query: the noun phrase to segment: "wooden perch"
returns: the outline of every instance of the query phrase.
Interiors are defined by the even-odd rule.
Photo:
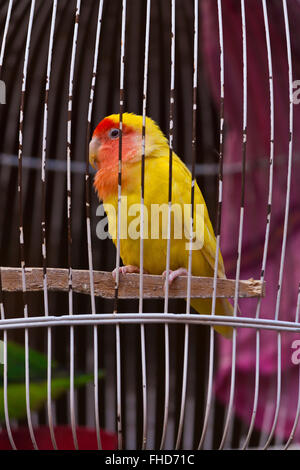
[[[94,271],[94,283],[95,295],[105,298],[114,298],[115,292],[115,283],[110,272],[98,271]],[[120,274],[119,298],[127,299],[139,297],[139,274]],[[2,267],[2,287],[4,291],[11,292],[22,291],[22,270],[19,268],[12,268]],[[68,269],[47,268],[47,285],[49,291],[68,291]],[[194,275],[191,279],[191,298],[208,298],[212,297],[213,291],[213,278],[209,277],[196,277]],[[164,298],[164,278],[159,275],[144,275],[144,298]],[[263,297],[265,294],[265,284],[258,280],[251,279],[239,281],[239,297]],[[89,271],[85,270],[74,270],[72,272],[72,283],[74,292],[86,294],[90,294],[90,284]],[[26,268],[26,287],[27,291],[43,291],[43,272],[42,268]],[[181,276],[176,279],[169,289],[169,298],[185,298],[187,293],[187,276]],[[218,279],[217,286],[217,297],[221,297],[230,298],[234,297],[235,287],[235,280],[225,279]]]

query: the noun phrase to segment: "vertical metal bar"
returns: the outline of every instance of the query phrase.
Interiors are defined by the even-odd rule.
[[[125,43],[126,21],[126,0],[122,0],[122,16],[121,35],[120,70],[120,92],[119,103],[120,107],[119,118],[119,155],[118,178],[118,199],[117,222],[117,239],[116,262],[115,296],[114,314],[118,312],[118,300],[120,257],[120,245],[121,215],[122,169],[122,137],[123,123],[124,101],[124,76],[125,54]],[[120,325],[116,324],[116,358],[117,380],[117,420],[118,442],[118,449],[121,450],[123,446],[122,425],[122,414],[121,401],[122,397],[121,392],[121,355],[120,332]]]
[[[19,119],[19,138],[18,161],[18,194],[19,216],[20,255],[22,272],[22,285],[23,299],[24,317],[28,318],[28,310],[26,286],[25,267],[24,233],[23,226],[23,203],[22,199],[23,195],[22,174],[23,141],[23,129],[24,107],[24,103],[26,87],[28,63],[32,29],[35,5],[35,0],[32,0],[31,3],[27,34],[24,59],[22,81],[21,97]],[[30,436],[34,449],[37,450],[38,448],[34,435],[31,417],[30,402],[30,385],[29,362],[29,332],[26,327],[25,332],[25,378],[26,400],[26,409],[27,419]]]
[[[12,8],[13,4],[13,0],[10,0],[8,6],[5,23],[4,28],[3,36],[2,41],[0,53],[0,75],[2,71],[2,69],[4,56],[5,52],[7,35],[10,21]]]
[[[86,216],[87,238],[88,257],[91,298],[91,310],[93,315],[96,315],[95,294],[94,285],[93,264],[92,251],[91,228],[90,197],[90,183],[89,160],[89,150],[88,152],[90,138],[92,113],[94,101],[95,87],[96,81],[98,60],[103,8],[103,0],[99,0],[97,27],[95,41],[95,48],[89,100],[87,124],[87,139],[86,162],[85,182],[86,204]],[[96,325],[94,325],[93,330],[94,374],[94,407],[97,442],[98,449],[101,450],[102,448],[100,432],[99,407],[99,402],[98,393],[99,389],[98,384],[98,330]]]
[[[277,380],[276,395],[276,399],[275,412],[272,424],[271,430],[268,436],[267,441],[262,450],[266,450],[269,446],[271,442],[274,435],[276,426],[277,424],[279,413],[281,394],[281,334],[282,333],[278,332],[277,337]]]
[[[45,91],[43,125],[42,152],[41,173],[42,204],[41,223],[42,254],[43,266],[43,284],[44,308],[45,316],[49,316],[48,301],[47,278],[47,263],[46,240],[46,162],[47,140],[48,108],[48,100],[50,85],[50,80],[52,60],[53,50],[53,42],[57,8],[57,0],[53,0],[52,14],[49,41],[47,65]],[[51,396],[51,381],[52,335],[51,328],[47,328],[47,407],[49,428],[52,444],[54,449],[57,449],[57,445],[54,432]]]
[[[68,292],[69,310],[69,315],[73,315],[73,300],[72,277],[72,221],[71,212],[72,208],[71,193],[71,151],[72,129],[72,114],[73,92],[73,88],[75,65],[76,51],[77,47],[78,31],[80,14],[81,0],[77,0],[76,4],[75,19],[73,35],[71,58],[69,81],[68,110],[67,133],[67,216],[68,238],[68,282],[69,288]],[[78,443],[76,431],[75,404],[74,383],[75,356],[74,337],[74,327],[70,325],[70,414],[72,433],[74,446],[78,451]]]
[[[270,38],[268,14],[266,0],[262,0],[262,2],[266,42],[268,61],[269,83],[270,105],[270,146],[269,169],[269,179],[268,200],[266,226],[265,239],[260,279],[263,283],[265,276],[268,249],[270,232],[271,212],[272,202],[273,180],[274,156],[274,96],[273,75],[272,56]],[[249,444],[254,427],[257,409],[259,390],[259,376],[260,354],[260,330],[257,328],[256,335],[256,354],[255,377],[254,396],[253,409],[249,429],[245,441],[243,445],[243,449],[246,449]],[[256,310],[256,318],[259,318],[262,299],[259,297]]]
[[[191,287],[192,263],[192,248],[194,225],[194,196],[196,180],[195,176],[196,154],[196,134],[197,112],[197,94],[198,50],[198,18],[199,2],[198,0],[194,0],[194,48],[193,71],[193,95],[192,118],[192,163],[191,186],[191,204],[190,227],[190,241],[189,246],[188,269],[187,289],[186,314],[190,315]],[[187,322],[185,325],[184,342],[183,374],[182,383],[181,401],[179,422],[175,449],[179,449],[181,443],[183,428],[185,411],[187,383],[188,361],[189,339],[189,326]]]
[[[220,57],[220,117],[219,152],[219,164],[218,187],[218,200],[217,217],[216,240],[216,247],[213,284],[212,309],[211,315],[215,315],[218,271],[220,243],[222,207],[223,191],[223,164],[224,142],[224,48],[223,29],[222,8],[222,4],[221,0],[217,0],[218,16],[219,43]],[[199,443],[198,449],[201,449],[203,446],[208,426],[212,401],[214,360],[214,330],[212,326],[210,326],[210,344],[209,361],[208,376],[207,399],[203,427]]]
[[[295,436],[295,434],[298,424],[300,413],[300,368],[299,366],[298,373],[298,400],[295,418],[291,432],[289,437],[284,447],[284,450],[287,450],[293,440]],[[298,291],[297,302],[295,319],[295,323],[299,323],[300,305],[300,285],[299,283]]]
[[[143,107],[142,111],[143,115],[142,126],[142,153],[141,176],[141,212],[140,235],[140,265],[139,288],[139,313],[143,314],[143,278],[144,242],[144,197],[145,175],[145,149],[146,127],[146,116],[147,94],[148,72],[149,44],[150,24],[151,0],[147,0],[146,15],[145,51],[144,56],[144,69],[143,92]],[[143,406],[143,430],[142,449],[145,450],[147,442],[147,392],[146,369],[146,359],[145,336],[145,328],[143,323],[140,328],[141,342],[141,354],[142,376]]]
[[[243,61],[243,131],[242,154],[242,178],[241,199],[238,246],[237,260],[235,282],[234,311],[233,315],[237,317],[238,301],[238,295],[240,275],[241,257],[243,231],[244,217],[245,185],[246,156],[247,136],[247,52],[246,29],[245,6],[244,0],[241,0],[242,35]],[[236,339],[237,331],[235,326],[233,330],[232,347],[232,356],[231,377],[230,392],[228,408],[223,435],[221,440],[220,449],[224,448],[226,437],[228,432],[230,421],[232,416],[235,387],[236,359]]]
[[[8,390],[7,385],[8,387],[7,372],[8,367],[7,360],[7,330],[3,330],[3,361],[4,365],[3,372],[3,390],[4,408],[4,412],[6,428],[9,441],[13,449],[13,450],[17,450],[12,434],[9,417],[8,404]],[[0,270],[0,314],[1,320],[5,320],[5,315],[3,299],[2,283],[1,272],[1,267]]]
[[[168,219],[167,242],[166,271],[165,296],[164,303],[164,313],[168,313],[168,305],[169,285],[168,281],[170,268],[170,253],[171,231],[171,219],[172,197],[172,174],[173,152],[174,107],[175,85],[175,0],[171,0],[171,62],[170,93],[169,116],[169,180],[168,203]],[[164,413],[163,428],[160,449],[164,449],[168,420],[169,410],[170,376],[169,351],[169,328],[167,324],[165,326],[165,392]]]
[[[8,367],[7,360],[8,362],[7,353],[7,332],[5,329],[3,332],[3,340],[4,344],[3,357],[4,364],[3,375],[3,385],[4,401],[4,405],[5,423],[9,441],[11,446],[13,450],[17,450],[13,437],[12,433],[9,419],[8,402],[8,378],[7,380]],[[3,304],[2,301],[0,305],[1,311],[1,319],[4,319],[4,313]]]
[[[279,274],[277,295],[275,313],[275,320],[278,320],[279,316],[280,302],[281,298],[283,274],[285,259],[289,213],[290,197],[291,179],[293,148],[293,75],[292,66],[291,47],[288,12],[286,0],[282,0],[284,17],[287,52],[288,69],[289,91],[289,152],[288,161],[287,184],[285,207],[284,225]],[[277,363],[277,390],[275,414],[271,430],[266,443],[264,449],[268,448],[274,435],[278,419],[279,413],[281,394],[281,332],[278,332],[277,339],[278,360]]]
[[[3,349],[4,347],[3,356],[4,365],[3,372],[3,391],[4,407],[5,423],[9,441],[13,450],[17,449],[13,438],[10,424],[8,406],[8,391],[7,387],[8,383],[7,376],[7,332],[5,329],[3,332]],[[8,6],[5,23],[4,30],[1,47],[0,56],[0,79],[1,77],[4,56],[5,52],[7,35],[10,22],[12,8],[13,4],[13,0],[10,0]],[[0,316],[2,320],[5,319],[4,301],[3,298],[2,284],[1,261],[0,263]]]

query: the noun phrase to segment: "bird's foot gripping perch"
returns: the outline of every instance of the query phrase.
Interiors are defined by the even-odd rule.
[[[188,275],[188,271],[185,268],[181,267],[175,270],[169,270],[168,282],[170,286],[176,278],[180,276],[186,276]],[[164,271],[162,275],[162,276],[166,278],[167,274],[167,271]]]
[[[132,265],[127,265],[118,268],[119,269],[119,273],[123,274],[132,273],[140,273],[140,269],[136,266]],[[117,268],[115,268],[112,272],[112,275],[115,281],[116,278]],[[144,270],[144,273],[147,274],[147,271]]]

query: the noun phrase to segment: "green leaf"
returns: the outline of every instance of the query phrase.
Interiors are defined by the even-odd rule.
[[[23,346],[11,341],[7,342],[7,370],[8,382],[24,382],[25,378],[25,350],[24,346]],[[47,357],[43,354],[33,349],[29,348],[29,360],[30,380],[45,380],[47,376]],[[2,383],[3,373],[3,364],[0,367],[0,380]],[[55,369],[57,367],[57,363],[54,361],[52,361],[52,369]]]
[[[9,417],[15,419],[24,419],[26,416],[26,404],[25,383],[8,383],[8,405]],[[31,411],[37,411],[43,407],[47,400],[47,381],[41,382],[30,382],[30,405]],[[69,377],[65,377],[53,378],[51,384],[51,392],[52,400],[59,398],[63,393],[69,390],[70,384]],[[75,389],[85,385],[94,380],[94,374],[81,374],[74,377],[74,383]],[[4,394],[3,385],[0,388],[0,421],[4,422]],[[99,370],[98,376],[100,379],[104,376],[103,371]]]

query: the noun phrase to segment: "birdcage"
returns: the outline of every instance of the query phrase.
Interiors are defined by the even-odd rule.
[[[295,129],[300,119],[299,102],[300,53],[296,30],[300,21],[300,3],[295,0],[262,1],[212,0],[116,0],[112,1],[66,0],[8,0],[0,2],[0,80],[1,280],[2,388],[0,448],[190,449],[296,447],[299,442],[300,385],[299,368],[299,230],[299,134]],[[162,276],[143,273],[143,237],[140,237],[140,274],[120,274],[120,236],[115,250],[111,240],[97,238],[97,224],[105,215],[92,189],[93,175],[87,151],[93,130],[104,116],[119,112],[122,137],[122,116],[125,111],[143,115],[142,158],[145,162],[146,114],[156,121],[168,137],[171,168],[175,150],[191,171],[191,204],[195,180],[200,185],[215,229],[216,245],[213,275],[209,277],[192,276],[192,252],[190,248],[188,276],[181,276],[169,287]],[[212,298],[211,315],[200,315],[191,310],[190,298]],[[216,315],[217,298],[232,298],[233,316]],[[232,326],[232,340],[224,339],[213,328],[218,325]],[[218,278],[218,257],[221,247],[228,279]],[[170,271],[170,235],[167,239],[166,272]],[[122,177],[122,141],[120,137],[119,173]],[[116,268],[116,282],[110,273]],[[168,208],[173,200],[169,190]],[[172,170],[168,185],[172,189]],[[121,198],[122,178],[118,190]]]

